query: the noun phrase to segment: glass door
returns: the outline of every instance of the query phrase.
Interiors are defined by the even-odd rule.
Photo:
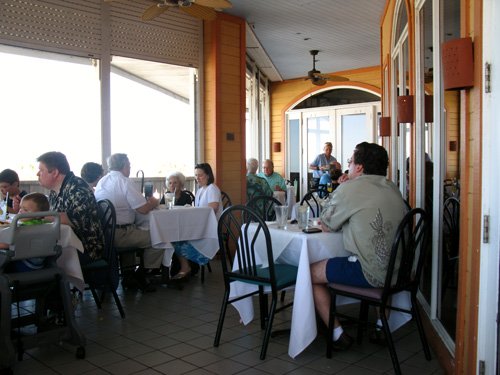
[[[375,136],[374,125],[374,106],[366,107],[344,109],[336,111],[336,124],[339,124],[336,128],[337,154],[334,154],[338,161],[342,166],[342,170],[346,170],[348,167],[347,159],[351,157],[354,149],[356,145],[362,142],[374,142]]]
[[[309,190],[312,179],[312,172],[308,167],[319,154],[323,153],[324,142],[331,142],[333,146],[332,155],[341,163],[343,170],[347,169],[347,159],[351,156],[355,145],[363,141],[376,142],[376,133],[375,129],[376,115],[380,110],[380,101],[367,104],[342,106],[342,107],[330,107],[319,110],[292,110],[287,113],[287,140],[288,144],[287,167],[286,173],[292,182],[297,180],[298,186],[298,200]]]
[[[302,175],[307,177],[307,179],[303,179],[303,185],[301,190],[304,192],[308,191],[312,181],[312,174],[309,170],[309,166],[314,160],[318,154],[322,153],[325,142],[332,142],[334,145],[333,138],[334,133],[332,119],[334,118],[331,111],[319,112],[305,114],[304,118],[303,137],[305,148],[304,152],[305,158],[303,158],[302,165],[304,173]],[[332,153],[332,155],[336,155],[335,145]]]

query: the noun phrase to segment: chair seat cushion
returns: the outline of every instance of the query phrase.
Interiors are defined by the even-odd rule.
[[[295,284],[297,276],[298,267],[290,265],[282,264],[276,264],[274,265],[276,280],[276,284],[279,289]],[[233,276],[231,279],[241,281],[247,283],[259,285],[269,285],[271,282],[265,281],[260,282],[257,280],[248,280],[244,278],[238,278],[237,276]],[[269,271],[269,267],[261,267],[257,269],[257,276],[266,279],[270,279]],[[239,271],[233,271],[237,273]]]
[[[330,288],[341,293],[357,294],[358,295],[374,299],[380,299],[382,296],[383,288],[363,288],[342,284],[334,283],[330,283],[332,284],[328,284],[329,288]]]

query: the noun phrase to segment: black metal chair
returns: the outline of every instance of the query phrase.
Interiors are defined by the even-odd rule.
[[[17,359],[21,361],[25,349],[45,345],[49,343],[59,343],[63,340],[77,346],[76,357],[81,359],[85,357],[85,349],[86,339],[76,323],[71,300],[69,282],[64,271],[57,266],[56,261],[62,252],[61,248],[57,243],[60,237],[60,217],[58,212],[47,212],[25,213],[16,215],[9,228],[7,241],[9,249],[0,249],[0,373],[12,373],[12,368],[15,364],[17,351]],[[18,263],[31,258],[39,258],[42,268],[21,272],[17,267]],[[24,219],[42,219],[49,216],[54,217],[53,222],[36,225],[21,225]],[[49,310],[53,312],[58,312],[63,319],[63,326],[55,325],[48,314]],[[21,327],[32,326],[36,327],[33,335],[21,331]],[[31,308],[27,303],[20,307],[20,302],[34,300]]]
[[[232,206],[232,202],[229,196],[226,192],[222,191],[221,190],[221,195],[223,207],[223,209],[227,209],[225,208]]]
[[[221,198],[223,206],[223,209],[227,209],[225,208],[232,206],[232,203],[230,198],[228,194],[223,191],[221,191]],[[205,275],[205,265],[201,265],[201,282],[204,283]],[[211,274],[212,272],[210,262],[206,263],[206,267]]]
[[[261,360],[265,359],[274,317],[276,313],[293,304],[287,304],[277,308],[278,296],[279,291],[295,284],[297,275],[297,266],[274,263],[270,234],[264,220],[256,213],[248,207],[241,205],[236,205],[225,210],[219,220],[218,227],[218,233],[225,289],[214,343],[215,347],[219,346],[226,311],[228,304],[255,295],[259,295],[261,324],[261,328],[265,330],[260,356]],[[230,284],[236,281],[252,284],[258,287],[254,292],[230,299]],[[266,249],[265,250],[266,258],[258,262],[256,258],[256,248],[259,243],[256,239],[262,235]],[[264,287],[271,287],[271,305],[268,310],[267,297],[264,293]],[[228,260],[231,251],[235,251],[234,264],[232,267]],[[266,262],[268,266],[262,266]]]
[[[306,204],[310,209],[313,216],[314,217],[319,217],[321,213],[321,208],[320,204],[316,198],[313,191],[308,191],[304,196],[300,202],[300,206]]]
[[[189,195],[191,199],[193,206],[195,203],[195,196],[192,192],[187,190],[183,190],[183,192]]]
[[[366,325],[369,305],[377,306],[382,324],[395,373],[402,374],[387,319],[386,310],[395,310],[410,313],[416,322],[426,359],[431,360],[430,351],[425,334],[417,304],[417,293],[425,257],[429,246],[428,240],[429,236],[428,219],[424,209],[416,208],[406,214],[397,229],[392,245],[384,286],[380,288],[360,288],[342,284],[329,284],[329,289],[331,296],[330,314],[327,338],[327,357],[331,359],[333,344],[334,317],[342,315],[337,313],[336,306],[336,296],[341,295],[361,300],[357,340],[361,342],[363,329]],[[402,291],[409,291],[411,296],[411,309],[409,310],[394,307],[390,305],[391,297]]]
[[[328,190],[328,185],[324,184],[319,184],[315,190],[320,198],[324,198],[323,199],[328,197],[330,193]]]
[[[457,273],[457,266],[459,259],[459,227],[460,201],[455,197],[450,197],[445,200],[443,207],[443,269],[443,281],[441,293],[441,299],[444,299],[446,290],[449,285],[451,280],[456,278]]]
[[[254,211],[262,220],[267,221],[276,221],[276,214],[274,210],[275,205],[280,206],[282,205],[280,201],[273,197],[267,196],[261,196],[263,195],[254,197],[247,202],[246,206]]]
[[[98,309],[101,309],[101,303],[106,292],[111,292],[116,304],[122,318],[126,317],[120,300],[116,292],[119,281],[118,258],[114,245],[114,237],[116,222],[116,215],[114,207],[111,201],[105,199],[97,202],[98,206],[98,215],[104,235],[105,247],[102,258],[93,261],[85,265],[82,265],[82,271],[86,282],[92,294]],[[101,290],[101,296],[97,296],[97,290]]]

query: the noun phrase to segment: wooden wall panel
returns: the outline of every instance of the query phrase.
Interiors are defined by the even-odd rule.
[[[460,178],[459,173],[459,155],[460,145],[459,138],[460,124],[459,101],[459,92],[455,91],[445,91],[445,98],[446,120],[446,170],[445,172],[446,178]],[[457,146],[457,151],[450,151],[450,142],[456,142]]]
[[[216,21],[210,22],[205,22],[205,66],[205,83],[204,112],[206,116],[203,132],[204,134],[205,160],[212,165],[216,178],[216,183],[221,189],[228,193],[233,203],[241,203],[246,188],[244,184],[246,171],[244,158],[245,152],[244,126],[245,106],[245,24],[242,19],[219,13]]]

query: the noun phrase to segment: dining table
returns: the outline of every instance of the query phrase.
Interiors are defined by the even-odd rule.
[[[219,248],[217,229],[217,220],[214,211],[211,207],[175,206],[169,210],[163,207],[153,210],[147,215],[151,239],[152,247],[156,248],[165,249],[163,264],[170,267],[172,257],[174,250],[172,242],[183,241],[189,241],[201,254],[210,259],[214,257]]]
[[[85,284],[77,251],[84,252],[84,248],[82,243],[69,225],[61,224],[60,227],[60,238],[58,242],[62,249],[61,254],[57,259],[56,263],[65,273],[70,283],[79,290],[83,292],[85,288]],[[8,227],[0,228],[0,242],[6,243],[8,240]]]
[[[288,224],[285,229],[279,229],[275,222],[269,222],[268,227],[270,234],[274,261],[278,263],[294,265],[298,267],[297,279],[294,289],[290,336],[288,353],[291,358],[295,358],[313,342],[317,335],[317,329],[310,268],[309,264],[334,257],[348,256],[353,254],[344,248],[342,232],[333,232],[305,233],[299,229],[297,224]],[[254,319],[254,309],[252,296],[233,303],[232,304],[238,312],[242,323],[246,325]],[[256,286],[246,283],[236,281],[231,283],[230,298],[240,296],[255,290]],[[406,313],[394,311],[390,314],[389,323],[392,332],[411,319],[411,315]],[[406,292],[401,292],[393,298],[393,305],[397,307],[410,308],[410,295]],[[256,241],[262,241],[262,245],[256,244],[256,257],[258,262],[265,266],[267,255],[263,236],[259,236]],[[337,305],[360,302],[352,299],[338,296]],[[233,264],[237,265],[236,259]]]

